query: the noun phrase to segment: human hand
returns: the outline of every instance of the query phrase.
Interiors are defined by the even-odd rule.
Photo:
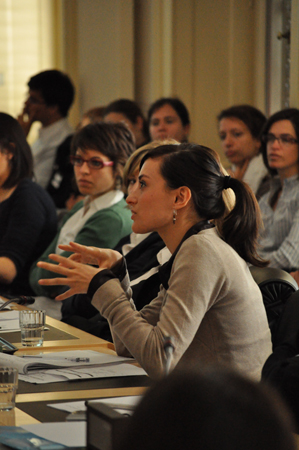
[[[62,276],[61,278],[43,279],[38,280],[40,285],[49,286],[68,286],[70,289],[56,297],[56,300],[63,300],[73,295],[81,293],[87,293],[90,282],[92,279],[101,269],[93,267],[87,264],[83,264],[79,262],[75,261],[70,258],[66,258],[60,255],[54,254],[50,254],[49,257],[59,265],[40,261],[36,265],[41,268],[58,274]]]
[[[122,255],[118,252],[110,249],[101,249],[96,247],[86,246],[74,242],[70,242],[69,245],[59,245],[59,248],[65,251],[74,253],[69,257],[69,259],[85,264],[97,265],[100,269],[110,269],[117,263],[122,259]]]
[[[28,109],[25,105],[22,111],[17,117],[17,119],[23,130],[26,137],[29,133],[33,122],[34,122],[34,118],[32,114],[30,114]]]

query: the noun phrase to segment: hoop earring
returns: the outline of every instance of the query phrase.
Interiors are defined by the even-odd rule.
[[[173,210],[173,224],[177,223],[176,222],[177,216],[177,210]]]

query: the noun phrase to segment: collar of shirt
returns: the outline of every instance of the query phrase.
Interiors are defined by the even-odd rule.
[[[70,134],[74,131],[68,122],[67,118],[63,118],[46,127],[41,127],[39,130],[39,139],[43,141],[44,142],[48,142],[52,144],[57,139],[61,141],[61,133],[65,134],[68,130],[69,134]]]
[[[87,211],[86,211],[84,206],[81,208],[69,218],[61,229],[55,252],[58,254],[62,253],[62,250],[58,248],[58,245],[63,244],[67,244],[71,241],[74,241],[77,235],[91,216],[92,216],[98,211],[105,208],[108,208],[121,201],[124,196],[123,192],[114,190],[108,192],[97,198],[91,201],[90,202],[90,197],[84,198],[84,205],[89,202],[89,207]]]

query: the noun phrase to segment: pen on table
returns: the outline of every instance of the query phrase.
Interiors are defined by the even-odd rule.
[[[59,357],[52,356],[54,357],[45,356],[23,355],[22,358],[40,358],[45,360],[64,360],[72,362],[90,362],[90,358],[71,357]]]

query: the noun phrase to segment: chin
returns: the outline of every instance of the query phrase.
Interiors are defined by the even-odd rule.
[[[149,232],[153,230],[151,230],[143,226],[141,226],[137,224],[133,223],[132,227],[132,231],[137,234],[144,234]]]

